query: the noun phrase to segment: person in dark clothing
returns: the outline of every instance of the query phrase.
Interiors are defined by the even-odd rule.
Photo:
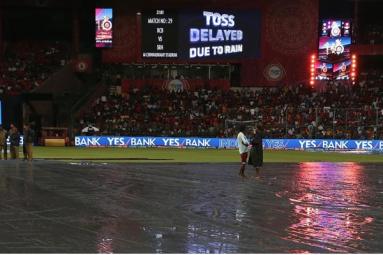
[[[11,123],[11,128],[9,133],[10,143],[10,148],[11,158],[14,159],[18,159],[19,157],[19,153],[20,137],[20,133],[19,133],[17,128],[12,124]]]
[[[26,160],[31,161],[33,158],[33,144],[35,136],[34,130],[31,128],[29,124],[25,124],[24,127],[24,139],[23,148],[24,160]]]
[[[5,129],[5,141],[3,149],[4,149],[4,160],[7,160],[8,158],[8,146],[7,139],[9,138],[9,134]]]
[[[1,124],[0,127],[0,159],[2,159],[2,155],[4,150],[4,159],[7,159],[7,139],[8,135],[6,130],[4,129],[3,128]]]
[[[260,169],[263,165],[263,143],[262,145],[263,132],[262,128],[259,126],[254,129],[254,133],[252,138],[251,139],[250,144],[252,145],[248,162],[249,164],[254,166],[256,171],[256,176],[259,176],[260,170]]]

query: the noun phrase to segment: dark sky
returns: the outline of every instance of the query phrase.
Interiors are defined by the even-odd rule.
[[[320,0],[320,4],[319,15],[320,18],[349,18],[353,16],[353,5],[354,5],[353,1],[347,0]]]
[[[350,18],[354,19],[354,12],[355,2],[357,2],[358,8],[358,18],[360,22],[365,23],[374,23],[383,24],[383,20],[382,16],[383,12],[383,0],[320,0],[320,5],[319,16],[322,18]]]
[[[4,11],[5,20],[4,23],[4,38],[8,39],[31,38],[46,38],[65,39],[70,40],[72,33],[72,13],[69,5],[66,9],[54,7],[50,8],[39,8],[23,7],[19,6]],[[363,24],[383,24],[383,0],[319,0],[320,2],[319,15],[320,19],[325,18],[349,18],[354,19],[354,2],[358,1],[358,20],[362,29]],[[81,34],[82,40],[91,41],[94,28],[93,25],[93,12],[92,7],[95,3],[90,0],[86,0],[81,6],[80,17]]]

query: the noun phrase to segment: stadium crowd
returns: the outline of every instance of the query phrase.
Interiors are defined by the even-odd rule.
[[[86,113],[78,120],[77,133],[90,124],[99,128],[99,134],[110,135],[190,136],[209,137],[230,137],[236,133],[235,126],[242,121],[252,121],[248,125],[263,124],[266,137],[275,138],[285,137],[292,138],[336,138],[383,139],[382,125],[383,121],[383,73],[376,70],[361,73],[357,84],[350,87],[336,82],[329,82],[322,91],[306,85],[287,86],[264,88],[227,90],[209,87],[195,89],[185,88],[178,91],[165,89],[161,86],[144,86],[140,88],[131,88],[127,91],[120,89],[125,77],[111,64],[100,71],[104,83],[110,86],[109,93],[96,99]],[[66,64],[69,58],[68,47],[63,42],[17,42],[6,47],[5,55],[0,64],[0,95],[16,95],[40,86],[51,74]]]
[[[361,74],[359,83],[353,86],[345,86],[333,81],[327,84],[325,89],[319,91],[303,84],[291,86],[255,89],[223,90],[205,88],[194,91],[183,90],[176,92],[157,87],[145,87],[141,89],[131,89],[126,93],[121,93],[121,89],[111,86],[109,95],[101,96],[94,101],[89,111],[78,120],[80,130],[90,124],[100,129],[99,134],[108,135],[190,136],[215,137],[233,136],[236,132],[235,125],[240,121],[253,121],[252,125],[258,123],[264,125],[265,137],[276,138],[284,137],[293,138],[357,138],[362,139],[383,138],[380,126],[383,122],[383,87],[379,86],[383,81],[383,74],[376,72]],[[109,78],[115,85],[119,83],[121,76],[115,78]]]
[[[4,58],[0,62],[0,94],[15,95],[28,91],[40,86],[53,72],[57,71],[60,67],[64,66],[69,58],[69,49],[65,43],[61,42],[43,42],[39,41],[35,42],[27,41],[18,41],[20,42],[9,43],[6,47]]]

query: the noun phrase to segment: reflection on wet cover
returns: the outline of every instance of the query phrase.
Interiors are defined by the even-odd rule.
[[[301,163],[298,171],[295,176],[295,185],[289,193],[288,197],[294,208],[290,216],[294,223],[289,226],[286,230],[287,234],[287,239],[300,243],[304,243],[316,247],[324,248],[332,252],[356,252],[364,250],[363,243],[359,241],[364,239],[364,233],[369,233],[369,224],[375,219],[364,212],[369,208],[366,197],[373,195],[369,187],[363,179],[363,166],[356,163]]]

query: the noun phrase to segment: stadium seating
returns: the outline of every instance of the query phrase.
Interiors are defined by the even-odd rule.
[[[382,132],[377,124],[383,120],[382,103],[383,94],[382,81],[382,75],[377,73],[361,75],[359,83],[351,87],[332,82],[326,85],[326,89],[320,92],[304,84],[274,88],[227,90],[218,89],[214,87],[206,88],[197,88],[193,90],[172,91],[160,86],[148,86],[140,79],[140,86],[128,86],[119,79],[108,77],[107,81],[111,82],[110,93],[95,100],[87,113],[78,121],[80,130],[90,123],[101,129],[99,134],[112,135],[188,136],[215,137],[233,136],[237,132],[234,128],[227,125],[226,120],[246,121],[250,120],[257,121],[265,127],[267,137],[274,138],[286,137],[291,138],[382,138]],[[135,80],[128,83],[134,84]]]
[[[33,42],[29,41],[21,41],[7,44],[4,59],[0,63],[0,94],[16,95],[33,89],[41,85],[52,73],[56,71],[66,63],[69,58],[68,49],[69,49],[65,43],[59,42],[45,42],[37,41]]]

